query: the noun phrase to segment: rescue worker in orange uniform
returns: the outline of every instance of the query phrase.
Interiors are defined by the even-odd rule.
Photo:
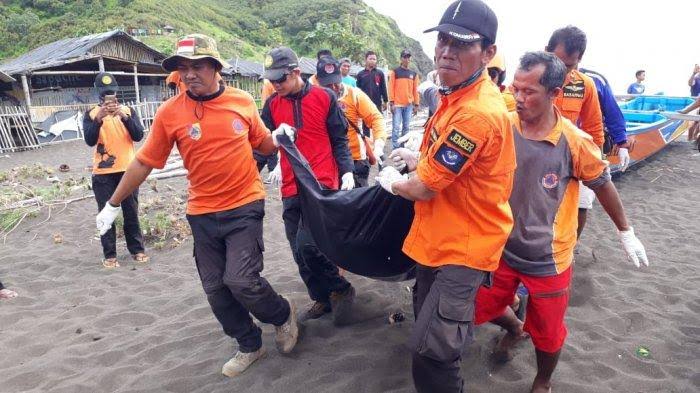
[[[373,151],[376,156],[382,156],[387,136],[384,127],[384,118],[377,108],[368,96],[358,88],[347,85],[342,82],[342,76],[340,72],[340,63],[332,57],[322,57],[317,68],[316,76],[321,86],[330,89],[336,94],[339,106],[348,121],[348,145],[354,164],[354,176],[356,187],[367,187],[370,168],[362,128],[359,122],[360,120],[372,130],[373,142]]]
[[[111,73],[101,73],[96,76],[95,86],[98,90],[100,104],[86,112],[83,118],[83,129],[85,142],[90,146],[95,146],[93,165],[92,187],[98,207],[98,211],[102,210],[116,188],[128,166],[135,157],[134,142],[138,142],[143,138],[144,129],[137,114],[133,109],[119,104],[116,97],[119,84]],[[125,198],[123,205],[123,227],[127,248],[135,261],[143,263],[149,259],[144,252],[144,244],[138,216],[138,189]],[[100,238],[104,255],[103,266],[107,268],[119,267],[116,250],[116,229],[113,224]]]
[[[391,137],[393,150],[401,146],[397,140],[407,134],[412,115],[416,115],[420,102],[420,96],[418,93],[418,87],[420,84],[420,79],[417,73],[409,68],[410,61],[412,54],[407,50],[401,51],[401,61],[400,66],[390,71],[388,75],[388,93],[389,105],[392,116],[392,133]]]
[[[284,134],[294,139],[294,130],[285,123],[271,133],[262,121],[252,96],[241,90],[219,84],[218,72],[229,65],[220,57],[214,39],[200,34],[191,34],[179,40],[175,55],[166,58],[162,65],[165,71],[178,71],[188,89],[168,100],[158,109],[148,138],[136,155],[104,209],[96,217],[97,228],[102,232],[111,226],[120,209],[120,205],[147,177],[153,168],[163,168],[172,149],[176,145],[188,170],[189,194],[186,212],[194,240],[194,257],[205,294],[213,312],[226,334],[238,341],[238,352],[222,366],[222,373],[229,377],[237,376],[267,353],[262,341],[262,331],[253,320],[251,313],[260,322],[274,325],[277,348],[280,353],[290,353],[297,342],[298,330],[294,305],[275,292],[267,280],[260,275],[263,269],[263,224],[265,192],[252,155],[253,148],[267,155],[276,150],[278,137]]]
[[[516,165],[513,137],[504,102],[499,90],[490,80],[486,67],[496,53],[497,18],[491,9],[480,0],[463,0],[452,3],[445,12],[438,26],[429,30],[439,32],[435,49],[436,66],[441,83],[441,102],[426,127],[419,155],[403,148],[393,151],[390,158],[416,174],[407,179],[393,167],[385,167],[376,179],[386,191],[415,201],[415,216],[402,250],[418,263],[413,301],[416,321],[411,337],[413,379],[418,392],[462,392],[464,382],[460,376],[460,358],[465,344],[472,339],[475,297],[478,289],[498,267],[500,257],[514,221],[508,203]]]
[[[178,72],[175,71],[170,73],[167,77],[165,82],[167,87],[172,90],[174,94],[185,91],[186,87],[182,81]]]
[[[578,70],[578,65],[586,49],[587,40],[584,32],[574,26],[566,26],[555,31],[550,38],[545,50],[556,55],[567,66],[567,75],[561,91],[555,101],[555,105],[560,111],[562,115],[593,138],[593,142],[602,149],[605,137],[603,119],[596,87],[594,80]],[[579,197],[578,228],[578,236],[582,232],[586,222],[587,213],[592,207],[595,195],[588,187],[582,185]]]
[[[569,299],[574,249],[576,242],[576,220],[579,180],[592,188],[606,211],[618,229],[622,247],[630,260],[638,267],[640,262],[648,266],[648,260],[643,246],[628,223],[618,194],[611,180],[607,162],[602,159],[599,147],[595,145],[591,137],[574,126],[553,104],[560,91],[567,71],[565,65],[553,54],[545,52],[529,52],[522,57],[512,86],[517,102],[517,112],[509,113],[514,134],[517,162],[514,186],[509,202],[515,221],[504,250],[500,265],[494,274],[492,286],[480,288],[476,298],[475,324],[481,324],[489,321],[506,329],[507,333],[497,346],[496,354],[504,360],[510,359],[509,351],[516,342],[527,337],[525,331],[531,337],[536,350],[538,370],[530,392],[551,392],[551,376],[557,364],[567,333],[564,319]],[[520,321],[509,306],[520,283],[529,290],[526,322]]]

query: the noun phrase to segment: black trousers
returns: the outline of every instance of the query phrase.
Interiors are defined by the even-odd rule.
[[[0,282],[0,290],[5,289],[4,284],[3,286],[2,282]]]
[[[238,340],[240,352],[254,352],[262,346],[261,329],[252,321],[251,313],[262,322],[280,326],[286,322],[290,313],[290,305],[284,298],[277,294],[266,279],[260,276],[263,269],[263,256],[264,246],[262,237],[264,210],[264,200],[259,200],[231,210],[199,215],[186,215],[194,237],[194,257],[201,281],[209,303],[215,316],[222,326],[225,334]]]
[[[268,171],[272,172],[278,163],[278,159],[277,152],[269,155],[263,155],[257,152],[258,151],[253,151],[253,155],[257,165],[258,172],[261,172],[263,168],[267,165]]]
[[[428,392],[435,393],[463,393],[463,381],[460,375],[460,364],[463,347],[473,339],[473,327],[474,303],[478,288],[487,280],[488,273],[463,266],[447,265],[436,268],[417,265],[416,280],[413,292],[413,302],[416,321],[409,344],[413,350],[412,363],[412,372],[416,390],[420,393]]]
[[[121,202],[121,206],[124,222],[123,227],[128,251],[133,255],[144,252],[143,238],[139,223],[138,210],[138,189]],[[102,210],[116,189],[124,173],[124,172],[107,174],[96,174],[92,176],[92,184],[93,190],[98,206],[98,212]],[[116,251],[116,228],[113,224],[109,231],[101,236],[101,242],[103,249],[104,258],[114,258],[117,256]]]
[[[370,165],[368,160],[354,160],[354,168],[353,175],[356,187],[368,187],[368,180],[370,169]]]
[[[299,200],[297,196],[283,198],[283,218],[286,236],[291,248],[294,260],[298,266],[300,275],[307,288],[310,298],[315,301],[328,303],[331,292],[347,290],[351,284],[340,275],[337,266],[330,261],[317,247],[309,231],[303,225]]]

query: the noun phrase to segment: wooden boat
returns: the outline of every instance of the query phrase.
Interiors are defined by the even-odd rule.
[[[700,120],[699,116],[681,114],[677,112],[687,107],[693,103],[694,99],[687,97],[648,96],[638,96],[628,101],[619,103],[626,121],[627,137],[631,145],[629,149],[630,159],[630,166],[636,165],[660,151],[666,146],[688,130],[694,120]],[[620,170],[617,148],[613,149],[607,156],[611,170],[614,174]]]

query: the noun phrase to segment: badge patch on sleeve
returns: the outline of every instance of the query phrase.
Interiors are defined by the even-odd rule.
[[[477,146],[474,142],[459,132],[454,128],[449,135],[447,139],[458,148],[464,152],[468,155],[470,155],[473,153]]]
[[[447,169],[456,174],[458,174],[468,159],[468,157],[461,153],[456,149],[451,147],[446,144],[442,144],[434,156],[435,160]]]
[[[563,88],[563,97],[568,98],[584,98],[585,88],[584,82],[581,79],[576,81],[572,81],[567,84]]]

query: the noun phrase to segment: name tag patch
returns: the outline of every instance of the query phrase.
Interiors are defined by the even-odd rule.
[[[583,81],[573,81],[563,86],[563,97],[568,98],[584,98],[585,87]]]
[[[435,160],[447,169],[456,174],[458,174],[466,162],[467,162],[468,158],[456,149],[449,146],[445,144],[442,144],[434,156]]]
[[[470,156],[473,153],[477,146],[474,142],[460,133],[456,130],[452,130],[447,139],[458,148]]]
[[[430,133],[430,141],[431,143],[435,143],[438,139],[439,136],[435,128],[433,127]]]

